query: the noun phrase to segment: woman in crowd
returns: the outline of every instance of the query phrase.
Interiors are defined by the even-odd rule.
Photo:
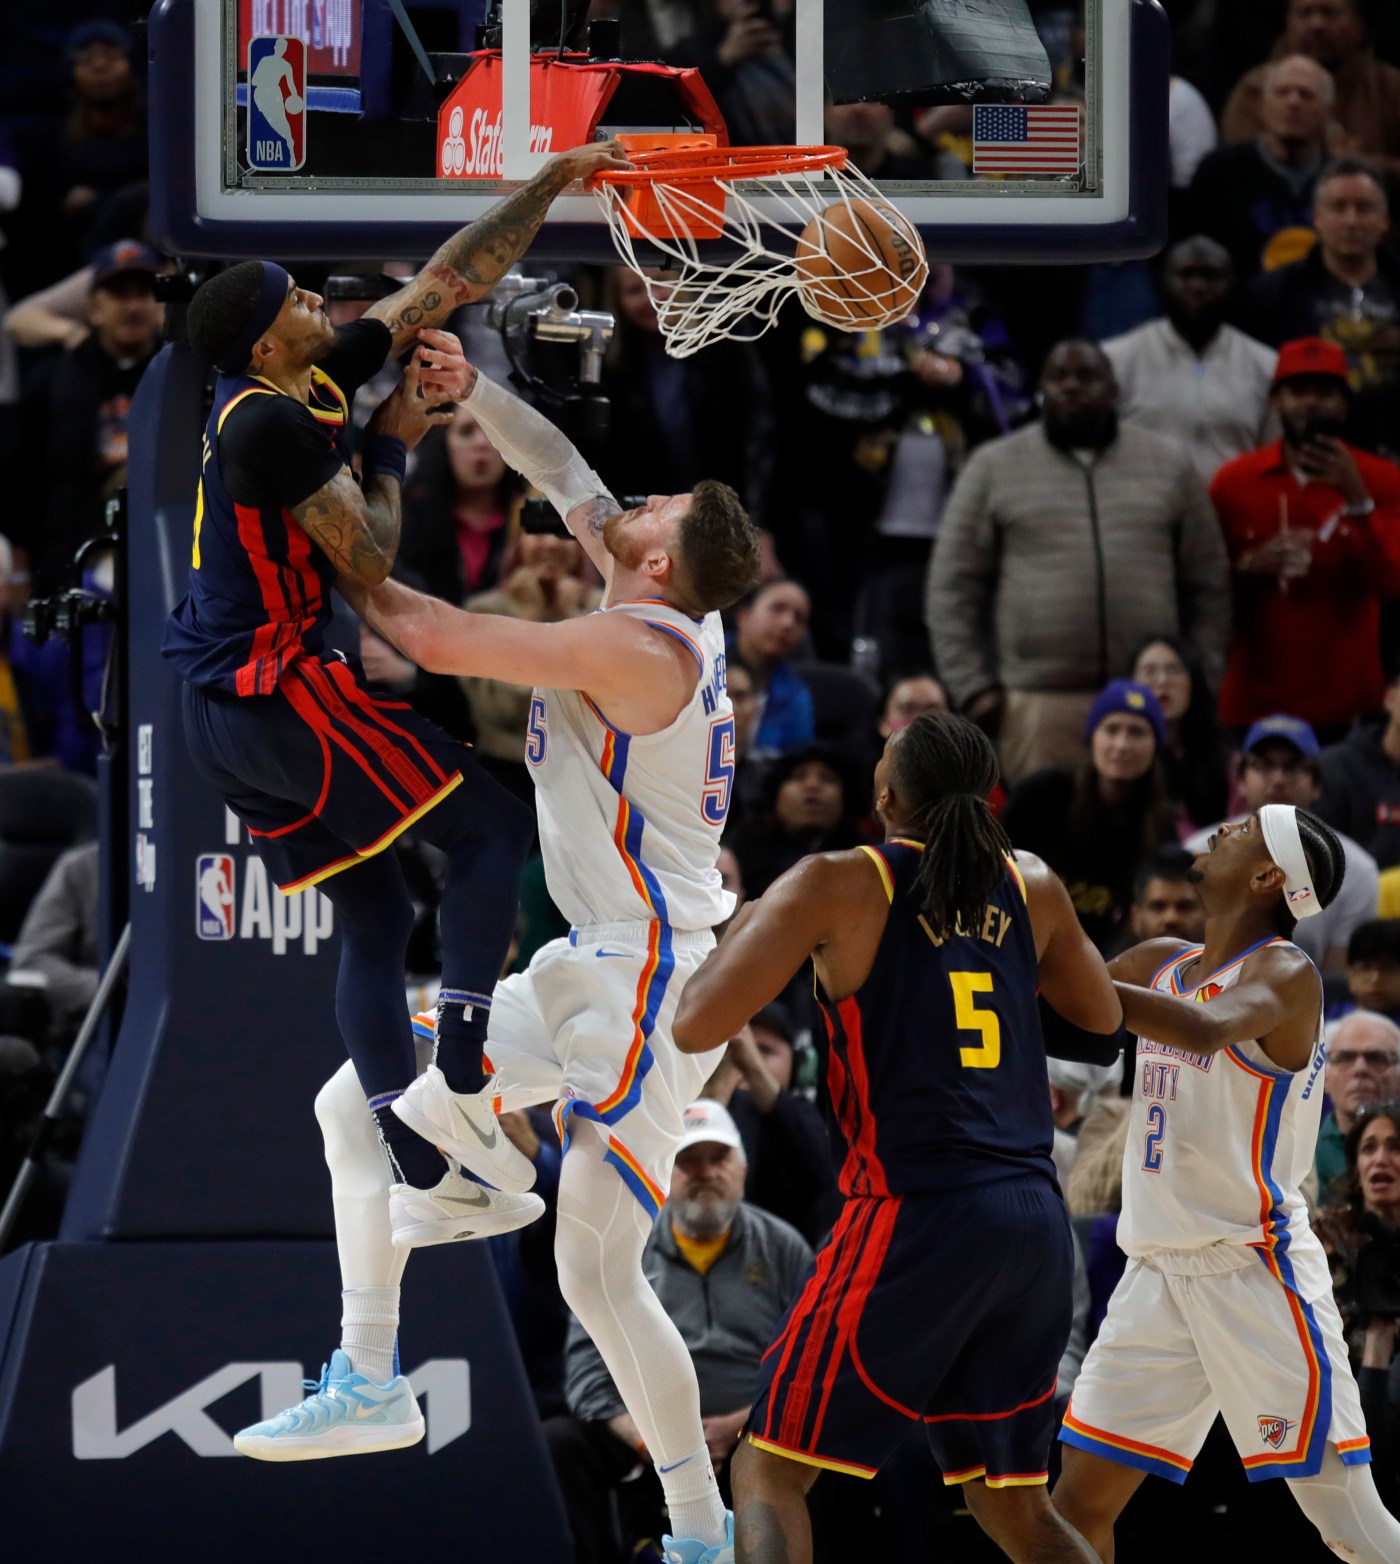
[[[1363,1106],[1345,1142],[1346,1167],[1341,1202],[1322,1211],[1315,1226],[1332,1260],[1334,1288],[1358,1374],[1377,1485],[1388,1508],[1395,1511],[1400,1495],[1400,1366],[1395,1357],[1400,1308],[1400,1101]]]
[[[457,604],[496,585],[508,535],[508,524],[521,491],[520,480],[508,468],[479,426],[467,404],[461,404],[447,429],[433,432],[422,442],[418,460],[404,491],[402,539],[395,572],[418,588]]]
[[[1013,787],[1001,819],[1013,843],[1044,858],[1064,881],[1086,932],[1101,950],[1111,950],[1131,906],[1134,880],[1141,862],[1159,846],[1176,840],[1174,810],[1161,777],[1159,757],[1167,741],[1166,719],[1154,693],[1144,685],[1116,679],[1102,691],[1090,711],[1085,730],[1090,753],[1074,772],[1052,768],[1029,774]]]
[[[749,672],[760,709],[749,750],[756,758],[810,745],[815,739],[815,715],[810,691],[788,664],[806,639],[811,615],[811,600],[806,590],[794,580],[780,578],[764,581],[737,610],[736,628],[729,640],[729,663],[740,663]]]
[[[1191,828],[1201,829],[1225,817],[1229,803],[1228,748],[1216,716],[1216,705],[1195,649],[1176,634],[1160,633],[1147,636],[1131,654],[1126,676],[1154,692],[1166,720],[1167,740],[1160,755],[1167,790]]]

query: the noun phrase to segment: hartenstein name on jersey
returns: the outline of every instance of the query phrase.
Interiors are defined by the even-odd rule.
[[[1157,1054],[1181,1061],[1204,1073],[1210,1073],[1216,1055],[1202,1055],[1172,1046],[1158,1043],[1146,1038],[1140,1038],[1138,1045],[1138,1054]]]
[[[716,713],[721,699],[727,692],[727,656],[723,652],[715,655],[713,676],[710,681],[700,689],[705,715],[711,716]]]

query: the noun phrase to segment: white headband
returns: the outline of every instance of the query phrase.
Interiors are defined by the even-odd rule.
[[[1257,814],[1271,859],[1285,874],[1285,894],[1287,909],[1296,920],[1316,915],[1324,910],[1313,888],[1297,820],[1297,810],[1294,806],[1273,804],[1261,807]]]

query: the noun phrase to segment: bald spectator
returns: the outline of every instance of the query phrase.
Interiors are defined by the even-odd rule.
[[[1276,56],[1305,55],[1331,72],[1336,90],[1329,144],[1333,153],[1366,155],[1383,160],[1391,175],[1400,175],[1400,70],[1375,58],[1368,46],[1366,25],[1357,0],[1291,0],[1286,30],[1275,49]],[[1227,143],[1253,140],[1265,129],[1262,100],[1268,66],[1248,71],[1233,91],[1222,115],[1222,139]]]
[[[1346,1172],[1345,1139],[1356,1122],[1359,1111],[1371,1103],[1391,1101],[1400,1095],[1400,1028],[1387,1017],[1370,1011],[1358,1010],[1329,1025],[1324,1036],[1327,1053],[1327,1088],[1332,1110],[1323,1117],[1317,1142],[1316,1167],[1320,1195],[1325,1199],[1331,1183]]]
[[[1346,351],[1352,394],[1347,433],[1359,446],[1395,459],[1400,453],[1400,262],[1384,243],[1390,230],[1389,202],[1383,182],[1373,167],[1357,159],[1342,159],[1328,166],[1318,180],[1313,215],[1318,242],[1305,258],[1255,279],[1246,313],[1254,333],[1275,346],[1300,337],[1325,337]]]
[[[1261,133],[1251,141],[1220,147],[1202,161],[1193,180],[1187,204],[1191,227],[1220,241],[1231,254],[1238,278],[1247,282],[1263,269],[1298,259],[1311,243],[1312,201],[1316,180],[1324,165],[1326,127],[1335,102],[1335,87],[1329,73],[1307,56],[1291,55],[1268,66],[1263,79]]]
[[[1181,242],[1168,253],[1162,279],[1167,315],[1102,344],[1120,387],[1120,413],[1125,423],[1136,424],[1181,441],[1203,482],[1208,484],[1222,464],[1263,443],[1271,431],[1269,398],[1276,353],[1224,321],[1234,281],[1229,253],[1216,241],[1199,235]]]
[[[1169,629],[1186,635],[1198,649],[1213,684],[1220,677],[1228,628],[1228,565],[1217,525],[1189,454],[1176,442],[1137,426],[1118,423],[1116,381],[1101,348],[1072,340],[1053,349],[1042,376],[1043,421],[977,448],[952,490],[928,579],[926,614],[940,676],[957,708],[1001,738],[1003,773],[1008,783],[1043,767],[1075,768],[1084,755],[1084,723],[1096,696],[1144,637]]]

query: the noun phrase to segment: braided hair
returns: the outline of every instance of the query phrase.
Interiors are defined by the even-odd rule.
[[[1344,850],[1336,833],[1320,818],[1298,807],[1296,814],[1300,837],[1310,877],[1320,905],[1325,909],[1334,900],[1342,885],[1346,866]],[[1280,934],[1287,939],[1292,937],[1297,921],[1288,910],[1287,898],[1281,896],[1277,914],[1277,924]]]
[[[926,846],[914,886],[925,916],[936,931],[975,927],[1002,879],[1012,843],[987,802],[1000,776],[995,750],[983,731],[961,716],[939,713],[920,716],[901,732],[890,753],[890,764],[899,794],[912,810],[908,820]]]

